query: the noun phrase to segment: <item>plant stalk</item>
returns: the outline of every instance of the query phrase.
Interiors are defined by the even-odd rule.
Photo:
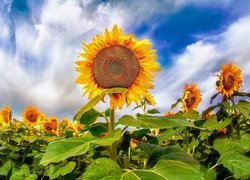
[[[111,108],[113,109],[110,109],[111,113],[110,111],[110,118],[109,129],[109,133],[111,133],[115,131],[115,109]],[[116,162],[117,162],[117,142],[114,142],[110,147],[110,158]]]

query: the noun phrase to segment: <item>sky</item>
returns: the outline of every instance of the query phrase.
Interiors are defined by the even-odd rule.
[[[157,102],[156,107],[163,113],[170,110],[171,105],[182,96],[184,84],[196,83],[201,90],[203,100],[199,108],[200,112],[209,105],[209,98],[216,93],[216,78],[215,73],[219,71],[222,64],[229,63],[236,63],[242,70],[244,83],[241,91],[250,91],[250,0],[158,0],[126,0],[122,1],[76,0],[0,0],[0,107],[7,105],[11,106],[15,117],[20,117],[24,108],[31,105],[35,105],[43,112],[49,115],[72,118],[78,109],[87,102],[87,97],[82,95],[82,86],[74,83],[78,74],[74,70],[78,54],[81,50],[81,42],[89,42],[97,34],[103,34],[105,28],[111,29],[115,23],[123,29],[123,33],[132,33],[139,39],[147,38],[153,43],[153,48],[157,50],[158,61],[161,65],[161,71],[157,73],[154,82],[155,88],[151,91]],[[130,113],[132,106],[118,112],[120,115]],[[106,108],[109,104],[100,104],[96,107],[102,110]]]

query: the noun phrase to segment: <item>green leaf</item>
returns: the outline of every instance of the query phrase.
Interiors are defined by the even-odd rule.
[[[35,174],[30,174],[30,170],[28,165],[27,164],[23,164],[25,165],[22,165],[21,169],[20,169],[16,171],[11,175],[10,180],[35,180],[37,179],[37,175]]]
[[[136,131],[133,131],[131,135],[132,135],[132,138],[136,139],[140,139],[147,135],[149,133],[150,133],[152,132],[148,129],[140,129]]]
[[[174,128],[170,129],[172,128],[167,129],[163,132],[158,135],[157,138],[159,142],[161,142],[170,138],[171,138],[178,133],[185,129],[185,127],[180,127],[173,129]]]
[[[250,159],[243,155],[238,152],[233,151],[229,151],[229,152],[224,153],[221,159],[222,162],[225,167],[229,169],[232,173],[235,178],[247,179],[250,178],[250,170],[249,172],[250,166]]]
[[[220,139],[216,139],[214,142],[213,146],[215,150],[217,150],[222,156],[225,152],[226,153],[230,151],[233,151],[241,153],[247,153],[250,149],[250,134],[246,134],[242,136],[240,140],[238,140],[232,141],[227,138]]]
[[[41,165],[45,166],[52,162],[55,163],[59,162],[73,156],[77,156],[85,153],[89,150],[90,146],[90,144],[89,142],[94,139],[96,138],[92,136],[85,136],[87,137],[72,138],[64,139],[56,141],[54,141],[48,144],[48,146],[46,152],[42,158],[40,162]]]
[[[77,164],[73,161],[71,161],[67,163],[63,162],[59,164],[52,164],[50,165],[48,171],[47,169],[47,174],[50,178],[51,179],[55,179],[59,177],[59,176],[63,176],[73,171],[76,165]]]
[[[106,117],[110,117],[110,108],[106,109],[108,110],[104,110],[106,111],[104,113]]]
[[[171,109],[175,108],[178,104],[178,103],[182,102],[182,98],[180,98],[176,101],[177,102],[171,105]]]
[[[121,133],[122,133],[121,129],[116,129],[118,130],[113,131],[115,132],[109,133],[104,137],[102,138],[97,138],[93,139],[90,143],[97,144],[103,146],[109,146],[115,142],[120,140],[121,138]]]
[[[239,102],[236,107],[237,107],[237,108],[241,113],[244,117],[248,118],[250,113],[250,102],[241,100],[240,102],[239,100]]]
[[[190,123],[185,120],[174,117],[156,116],[141,115],[137,118],[135,118],[129,115],[124,115],[126,116],[121,117],[118,122],[123,125],[127,126],[131,126],[145,128],[158,128],[163,129],[168,128],[179,127],[192,126]]]
[[[194,168],[199,170],[200,168],[200,164],[195,160],[185,151],[181,148],[177,146],[169,146],[162,148],[164,147],[159,146],[158,148],[153,150],[150,154],[150,155],[148,159],[148,165],[153,166],[151,165],[155,165],[155,163],[161,159],[176,160],[182,161],[183,162],[193,167]]]
[[[242,92],[234,91],[233,95],[236,96],[241,96],[250,97],[250,93]]]
[[[193,110],[185,114],[185,116],[187,119],[198,120],[199,118],[199,113],[197,111]]]
[[[106,94],[121,93],[125,93],[129,90],[125,88],[112,88],[110,89],[105,89],[98,95],[92,99],[85,105],[79,110],[75,117],[76,120],[79,120],[83,114],[91,109],[97,104],[101,101]]]
[[[148,110],[147,113],[150,114],[154,114],[161,113],[156,109],[150,109],[152,110]]]
[[[210,105],[213,101],[220,93],[219,92],[215,94],[211,97],[210,101]],[[218,81],[217,80],[217,82],[218,82]]]
[[[0,166],[0,175],[2,175],[7,176],[9,172],[11,169],[12,165],[10,160],[6,162],[5,162],[1,168]]]
[[[119,179],[120,176],[121,178],[122,172],[122,171],[118,164],[113,161],[113,160],[106,158],[100,158],[95,161],[95,162],[88,166],[87,170],[86,171],[83,175],[83,179],[86,180],[91,180],[108,179]]]
[[[227,126],[232,122],[232,118],[230,117],[226,118],[224,121],[220,122],[217,121],[217,117],[218,116],[214,115],[205,120],[205,124],[204,122],[203,127],[207,129],[212,132],[213,131],[217,129],[217,130],[223,128]]]
[[[89,150],[90,146],[90,144],[95,144],[104,146],[108,146],[117,141],[121,138],[121,130],[119,129],[111,133],[110,133],[106,136],[103,138],[98,138],[93,136],[89,134],[83,137],[73,138],[64,139],[56,141],[51,142],[48,146],[46,152],[42,158],[40,162],[41,165],[45,166],[49,164],[50,163],[56,163],[64,160],[70,157],[76,156],[84,154]]]
[[[216,108],[221,106],[221,103],[219,103],[215,105],[210,107],[203,111],[202,116],[205,117],[208,113],[212,111]]]
[[[93,136],[98,136],[103,133],[108,131],[108,129],[107,124],[101,123],[94,123],[96,124],[92,124],[88,129],[91,133]]]
[[[122,170],[116,163],[109,159],[105,158],[98,159],[88,167],[86,172],[82,175],[84,180],[97,180],[101,179],[108,180],[118,180],[116,179],[123,180],[130,180],[147,179],[164,180],[168,179],[169,180],[182,179],[193,180],[191,179],[200,180],[204,180],[203,173],[189,165],[185,163],[180,161],[170,160],[161,160],[157,162],[156,166],[151,169],[143,170],[145,169],[138,169],[132,170],[128,169]]]
[[[98,117],[102,117],[103,115],[99,112],[97,111],[93,108],[88,111],[84,113],[83,114],[79,120],[81,124],[85,124],[83,125],[88,126],[90,125],[96,121]]]

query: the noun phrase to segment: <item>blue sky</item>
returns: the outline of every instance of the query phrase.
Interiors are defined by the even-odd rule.
[[[249,91],[250,70],[250,42],[246,41],[250,33],[250,0],[226,0],[222,1],[214,0],[177,0],[135,1],[131,0],[119,1],[65,0],[1,0],[0,6],[0,107],[10,103],[16,116],[20,116],[23,108],[30,105],[35,105],[48,115],[56,115],[60,117],[72,117],[76,110],[86,102],[86,97],[82,97],[81,86],[73,84],[77,75],[74,69],[74,62],[80,50],[82,41],[90,42],[92,37],[96,34],[102,34],[106,27],[110,29],[114,24],[118,24],[127,33],[133,33],[139,38],[149,38],[153,44],[153,48],[157,50],[158,60],[162,67],[162,71],[156,75],[155,88],[152,92],[156,99],[157,107],[163,112],[168,111],[172,103],[181,96],[184,83],[197,83],[203,94],[203,102],[200,107],[200,111],[208,105],[209,98],[215,91],[215,72],[219,71],[221,64],[231,62],[238,64],[244,73],[244,85],[243,90]],[[123,113],[129,112],[130,108],[124,108]],[[106,105],[100,104],[98,108],[104,109]]]

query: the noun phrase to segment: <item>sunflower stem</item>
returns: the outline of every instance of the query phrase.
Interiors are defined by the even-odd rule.
[[[111,133],[115,131],[115,109],[111,108],[110,113],[110,119],[109,128],[109,132]],[[110,158],[116,162],[117,162],[117,142],[114,142],[110,147]]]

